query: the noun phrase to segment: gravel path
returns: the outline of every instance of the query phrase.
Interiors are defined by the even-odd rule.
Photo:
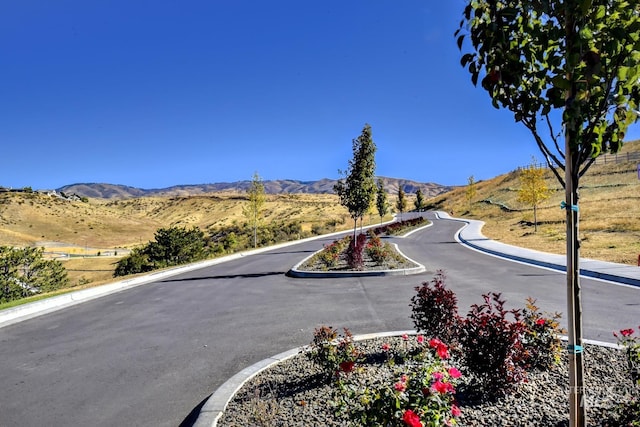
[[[218,422],[217,426],[281,426],[286,427],[307,426],[348,426],[347,419],[336,417],[333,412],[334,389],[323,381],[318,368],[303,355],[298,355],[263,371],[246,384],[235,396]],[[552,371],[529,373],[528,382],[519,385],[514,393],[497,402],[472,406],[460,403],[462,414],[458,419],[459,426],[568,426],[568,382],[567,361],[564,357],[562,363]],[[616,404],[630,397],[633,390],[632,382],[627,373],[624,354],[616,349],[587,344],[585,348],[585,383],[587,387],[587,426],[600,426]],[[378,352],[383,342],[391,342],[397,338],[380,338],[358,342],[358,347],[364,352]],[[368,371],[372,378],[379,378],[379,367]]]

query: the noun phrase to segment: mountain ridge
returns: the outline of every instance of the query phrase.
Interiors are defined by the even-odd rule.
[[[56,191],[68,194],[75,194],[82,197],[106,199],[122,199],[153,196],[183,196],[200,195],[219,192],[245,192],[249,187],[252,181],[246,180],[245,181],[176,185],[163,188],[145,189],[119,184],[97,183],[76,183],[57,188]],[[333,187],[337,181],[325,178],[314,181],[304,181],[287,179],[279,180],[268,180],[262,181],[266,194],[293,194],[297,193],[320,194],[334,194]],[[385,189],[389,193],[397,193],[399,186],[402,186],[404,191],[409,194],[415,193],[419,188],[426,197],[432,197],[452,190],[455,186],[447,186],[435,183],[423,183],[411,180],[385,177],[377,177],[376,181],[381,178]]]

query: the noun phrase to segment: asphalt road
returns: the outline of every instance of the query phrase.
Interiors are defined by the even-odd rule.
[[[333,239],[323,239],[299,244],[201,269],[114,294],[0,329],[0,426],[177,426],[186,421],[194,408],[227,379],[245,367],[270,356],[311,341],[314,328],[325,324],[340,328],[347,327],[355,334],[412,329],[409,304],[415,286],[431,279],[438,268],[446,272],[448,286],[458,294],[460,312],[465,313],[471,304],[481,302],[481,294],[493,291],[502,292],[510,307],[522,307],[527,296],[533,296],[544,311],[566,312],[565,274],[491,257],[466,248],[455,242],[454,235],[462,223],[439,219],[430,227],[403,239],[396,239],[404,253],[427,267],[427,273],[412,276],[330,279],[299,279],[286,277],[284,273],[297,262]],[[584,338],[614,342],[611,331],[639,325],[640,289],[583,279]]]

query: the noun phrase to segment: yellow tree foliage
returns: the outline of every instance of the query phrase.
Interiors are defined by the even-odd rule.
[[[551,191],[547,186],[545,178],[545,169],[537,166],[536,167],[535,161],[528,167],[521,170],[519,177],[521,186],[518,192],[517,201],[532,207],[534,212],[534,231],[537,232],[537,208],[542,202],[550,197]]]

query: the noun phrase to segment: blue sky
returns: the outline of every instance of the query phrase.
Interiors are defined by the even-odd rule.
[[[339,177],[337,169],[345,169],[351,156],[351,142],[369,122],[377,148],[377,175],[462,186],[472,174],[476,180],[486,179],[529,163],[532,155],[539,156],[536,144],[523,126],[514,122],[510,113],[493,109],[486,93],[473,86],[459,63],[460,55],[453,36],[462,15],[464,0],[349,0],[302,1],[298,0],[152,0],[19,0],[0,5],[0,139],[2,148],[0,185],[12,187],[54,188],[79,182],[100,182],[150,188],[251,179],[255,170],[265,179],[314,180]],[[628,136],[635,140],[639,134],[634,126]]]

